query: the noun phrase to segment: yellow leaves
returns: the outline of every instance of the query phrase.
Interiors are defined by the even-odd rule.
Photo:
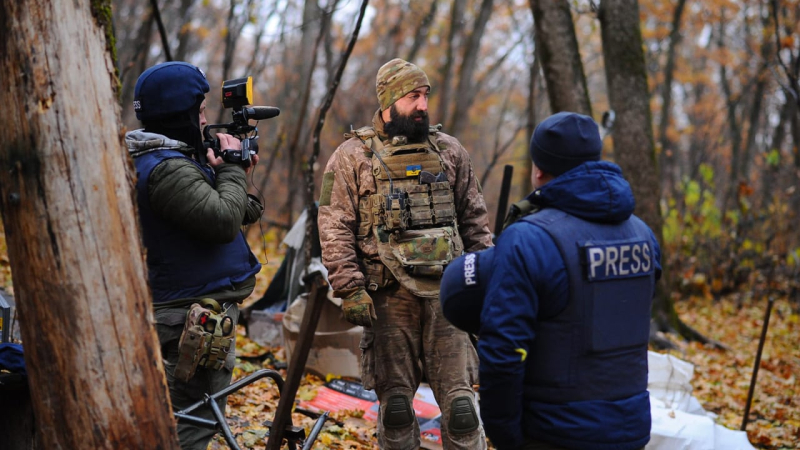
[[[317,393],[317,386],[302,385],[298,390],[296,398],[303,401],[308,401],[312,400],[316,397]]]
[[[318,441],[327,447],[330,447],[336,437],[332,436],[330,433],[326,432],[321,432],[318,438]]]
[[[715,350],[697,343],[677,344],[682,348],[672,353],[694,364],[693,393],[706,410],[718,414],[716,422],[732,429],[740,429],[763,321],[765,302],[751,301],[739,306],[734,295],[716,301],[697,297],[675,303],[679,316],[688,324],[706,336],[717,340],[732,348],[727,352]],[[794,448],[800,428],[800,403],[798,399],[800,364],[796,347],[798,315],[792,311],[792,305],[785,298],[777,301],[774,305],[751,407],[748,435],[751,443],[769,448]]]
[[[243,432],[241,437],[239,440],[244,447],[249,448],[253,448],[258,443],[263,443],[268,432],[268,429],[250,429]]]

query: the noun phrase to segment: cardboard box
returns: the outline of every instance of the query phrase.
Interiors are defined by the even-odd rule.
[[[332,300],[324,303],[306,365],[306,370],[322,378],[329,374],[345,377],[360,379],[360,361],[361,353],[359,345],[363,328],[359,326],[354,326],[343,319],[340,309]],[[289,307],[283,317],[283,330],[284,346],[287,362],[291,361],[292,354],[297,342],[307,299],[305,295],[301,295]]]
[[[249,317],[247,330],[248,337],[260,345],[267,347],[283,346],[283,312],[274,312],[266,310],[252,310]]]

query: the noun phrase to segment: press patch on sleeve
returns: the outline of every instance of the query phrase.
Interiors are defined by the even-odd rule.
[[[326,206],[330,205],[331,198],[331,194],[334,182],[334,172],[326,172],[323,176],[321,191],[319,202],[319,206]]]
[[[464,288],[467,289],[481,287],[480,283],[478,267],[478,261],[477,254],[473,253],[468,253],[464,258],[463,272],[464,282]]]

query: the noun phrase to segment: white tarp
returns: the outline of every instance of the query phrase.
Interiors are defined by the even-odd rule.
[[[651,438],[644,450],[749,450],[754,448],[749,442],[745,432],[732,430],[714,422],[716,415],[704,410],[696,398],[692,396],[692,387],[690,383],[693,375],[693,365],[670,355],[648,352],[648,363],[649,367],[648,388],[650,395],[652,419]]]

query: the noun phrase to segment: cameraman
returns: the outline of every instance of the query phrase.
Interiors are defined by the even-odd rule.
[[[205,125],[205,95],[210,88],[201,69],[183,62],[169,62],[153,66],[140,75],[135,88],[134,110],[145,128],[126,133],[126,142],[137,171],[136,194],[155,312],[155,318],[173,409],[181,410],[230,385],[235,358],[235,326],[238,320],[238,304],[252,293],[261,266],[250,249],[239,226],[258,221],[263,208],[246,193],[246,176],[258,161],[258,155],[252,155],[253,165],[244,170],[240,165],[226,163],[210,149],[204,149],[201,127]],[[186,382],[177,378],[175,369],[182,355],[180,343],[185,323],[189,329],[187,313],[196,302],[216,313],[225,327],[214,351],[215,366],[198,365]],[[185,423],[178,423],[178,433],[182,449],[205,449],[215,432]],[[241,141],[227,134],[218,134],[221,150],[241,150]],[[209,408],[201,408],[195,414],[214,420]],[[221,398],[216,401],[224,413],[227,399]],[[200,163],[204,156],[208,164]]]

